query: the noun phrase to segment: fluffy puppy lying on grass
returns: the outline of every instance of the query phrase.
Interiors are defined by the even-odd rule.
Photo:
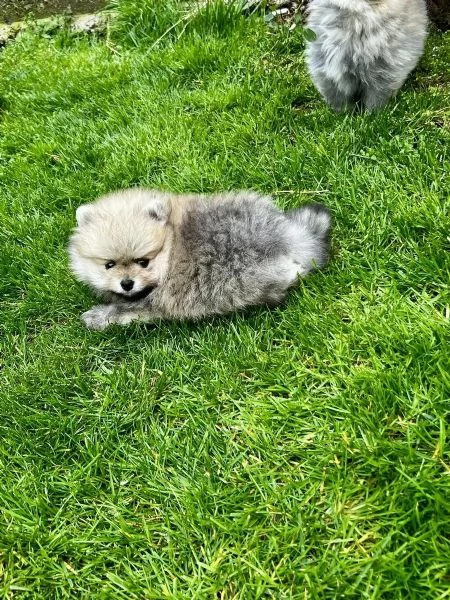
[[[308,205],[283,213],[275,207],[270,197],[251,192],[229,192],[208,197],[199,195],[179,195],[141,188],[132,188],[103,196],[93,203],[80,206],[76,212],[77,225],[70,240],[69,251],[72,269],[79,280],[87,284],[108,303],[93,307],[81,316],[86,326],[93,329],[103,329],[111,323],[127,324],[133,320],[180,319],[196,319],[215,314],[223,314],[253,305],[265,304],[274,305],[282,301],[288,289],[313,269],[324,266],[328,257],[330,218],[328,211],[322,205]]]

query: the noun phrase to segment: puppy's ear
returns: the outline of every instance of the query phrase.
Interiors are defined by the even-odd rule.
[[[170,215],[171,210],[169,201],[165,199],[156,199],[151,201],[146,208],[148,216],[153,220],[158,221],[165,223],[168,219]]]
[[[84,225],[90,222],[92,218],[92,214],[93,212],[92,208],[92,204],[85,204],[78,207],[76,211],[76,218],[78,226]]]

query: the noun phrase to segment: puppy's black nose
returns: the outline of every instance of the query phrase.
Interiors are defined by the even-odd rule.
[[[126,291],[130,291],[133,287],[134,285],[134,281],[130,279],[123,279],[120,283],[121,287]]]

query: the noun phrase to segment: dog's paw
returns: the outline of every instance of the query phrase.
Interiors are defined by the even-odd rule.
[[[83,313],[81,318],[87,328],[95,330],[102,330],[106,328],[113,320],[111,319],[112,315],[111,307],[108,305],[98,305]]]

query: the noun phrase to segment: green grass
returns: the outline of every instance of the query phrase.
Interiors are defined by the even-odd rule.
[[[449,442],[450,358],[450,176],[450,35],[431,34],[425,57],[396,100],[374,116],[336,115],[321,102],[304,69],[302,31],[269,30],[258,15],[246,20],[220,4],[191,19],[175,2],[124,0],[118,3],[119,21],[106,41],[28,33],[0,53],[0,259],[1,263],[0,480],[0,595],[9,599],[182,599],[448,598],[450,586],[450,461]],[[137,183],[181,192],[247,188],[273,193],[281,207],[322,200],[334,216],[333,258],[328,269],[307,279],[278,310],[261,309],[198,323],[134,324],[101,332],[86,332],[78,316],[94,302],[89,292],[75,281],[67,269],[66,246],[77,206],[108,190]]]

